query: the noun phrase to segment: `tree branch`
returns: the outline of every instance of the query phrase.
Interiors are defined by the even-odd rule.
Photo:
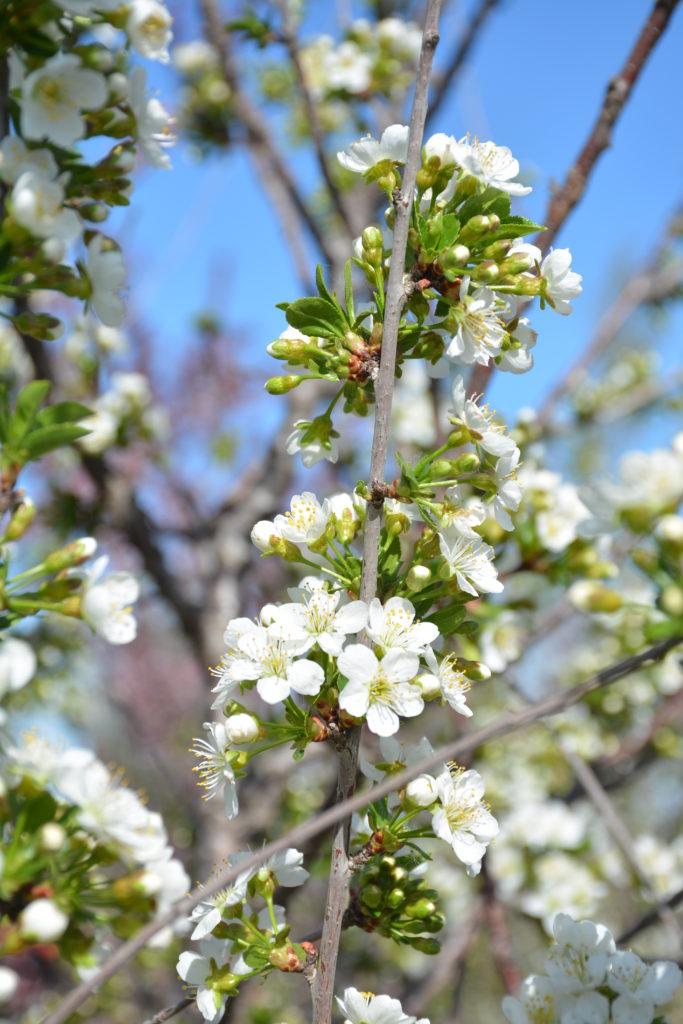
[[[442,0],[429,0],[425,18],[421,51],[411,115],[407,156],[400,192],[394,199],[395,217],[392,256],[386,294],[380,362],[375,389],[376,404],[370,470],[370,493],[383,481],[386,468],[390,419],[394,385],[399,322],[406,297],[403,280],[409,228],[427,110],[429,83],[435,48],[438,42],[438,26]],[[329,883],[319,955],[318,972],[312,987],[313,1017],[315,1024],[329,1024],[332,1013],[336,967],[344,913],[352,871],[348,856],[350,816],[339,820],[333,838]],[[369,603],[377,593],[378,561],[383,500],[368,501],[364,532],[360,599]],[[338,800],[347,800],[355,790],[361,727],[340,734],[338,743],[339,767]]]
[[[181,1012],[186,1008],[194,1003],[194,997],[185,997],[176,1003],[162,1010],[144,1022],[142,1024],[163,1024]]]
[[[602,670],[582,683],[521,710],[501,716],[498,720],[466,736],[462,736],[408,768],[390,775],[387,779],[318,815],[263,847],[244,862],[215,874],[206,886],[200,887],[143,928],[132,938],[121,945],[93,976],[73,989],[58,1008],[44,1019],[43,1024],[63,1024],[94,991],[115,974],[159,931],[190,912],[196,906],[235,880],[239,874],[260,865],[277,852],[304,842],[373,802],[404,786],[415,777],[431,770],[438,764],[472,753],[484,744],[559,713],[576,704],[588,694],[635,671],[648,662],[656,662],[683,642],[683,636],[677,636],[655,645],[640,653]]]

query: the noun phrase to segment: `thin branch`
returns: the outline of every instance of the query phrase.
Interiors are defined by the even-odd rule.
[[[451,85],[469,56],[474,45],[488,17],[498,5],[501,0],[481,0],[458,45],[445,68],[439,76],[435,76],[435,86],[427,117],[427,127],[431,124],[448,94]]]
[[[186,1008],[194,1003],[194,997],[185,997],[173,1005],[165,1008],[152,1017],[142,1023],[144,1024],[163,1024],[181,1012]]]
[[[679,0],[657,0],[639,35],[634,47],[620,72],[610,80],[600,112],[591,132],[575,163],[568,173],[563,185],[552,197],[545,218],[546,230],[537,236],[536,243],[544,253],[553,242],[557,234],[583,195],[588,180],[600,156],[611,144],[612,130],[624,107],[652,51],[666,28]]]
[[[683,888],[659,903],[639,918],[633,925],[628,928],[620,935],[616,941],[620,946],[651,925],[659,918],[662,908],[668,908],[673,911],[683,902]]]
[[[300,92],[305,106],[308,124],[317,157],[319,168],[326,184],[332,204],[345,228],[349,239],[352,239],[355,233],[350,215],[338,186],[332,175],[324,146],[324,137],[317,110],[307,83],[300,57],[297,38],[296,21],[293,5],[287,0],[278,0],[282,16],[282,24],[281,35],[296,73]]]
[[[633,87],[657,41],[664,31],[679,0],[657,0],[639,35],[636,43],[620,73],[610,80],[601,110],[590,134],[577,160],[568,173],[563,186],[552,195],[544,219],[547,228],[536,237],[535,243],[545,254],[572,211],[584,194],[589,178],[600,155],[611,144],[611,132],[629,97]],[[494,370],[494,365],[491,361],[488,366],[476,365],[470,375],[467,391],[471,395],[484,392]]]
[[[683,636],[676,636],[602,670],[582,683],[530,706],[502,716],[492,723],[466,736],[462,736],[410,767],[391,775],[387,779],[316,816],[270,843],[240,864],[217,873],[206,886],[200,887],[144,927],[132,938],[121,945],[93,976],[73,989],[57,1009],[45,1018],[43,1024],[63,1024],[93,992],[117,972],[162,929],[188,914],[201,902],[209,898],[236,879],[239,874],[259,866],[275,853],[304,842],[373,802],[404,786],[416,776],[432,770],[436,765],[474,752],[485,743],[529,726],[545,718],[562,712],[581,701],[588,694],[637,670],[646,663],[658,661],[683,641]]]
[[[434,54],[438,41],[438,26],[442,0],[429,0],[425,18],[421,51],[411,115],[407,156],[400,192],[394,196],[395,221],[392,255],[386,294],[380,362],[375,388],[376,404],[370,470],[370,490],[376,499],[368,502],[364,533],[360,599],[369,603],[377,593],[378,560],[383,501],[383,480],[386,468],[400,316],[407,297],[403,281],[409,228],[427,110],[429,83]],[[333,839],[329,882],[319,954],[318,972],[312,987],[313,1017],[315,1024],[329,1024],[332,1013],[336,967],[344,913],[352,871],[348,856],[350,821],[349,816],[339,820]],[[343,802],[353,794],[356,782],[361,727],[340,735],[337,747],[339,758],[338,799]]]
[[[334,261],[334,253],[330,248],[326,237],[302,197],[299,188],[290,171],[272,142],[270,129],[259,111],[242,89],[231,45],[229,34],[224,28],[215,0],[202,0],[200,4],[206,27],[206,35],[219,54],[225,79],[231,91],[231,102],[235,113],[246,129],[249,147],[259,153],[269,173],[278,178],[282,184],[299,216],[318,246],[325,261],[331,265]]]

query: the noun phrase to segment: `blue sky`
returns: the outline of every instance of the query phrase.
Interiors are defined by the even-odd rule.
[[[243,150],[196,163],[182,141],[173,152],[173,172],[145,170],[139,175],[132,205],[116,224],[132,266],[130,310],[155,335],[160,367],[184,347],[191,318],[198,310],[210,308],[243,338],[243,364],[264,367],[264,375],[279,370],[273,361],[262,359],[265,346],[286,324],[275,304],[301,294],[288,250]],[[517,212],[542,220],[551,182],[562,179],[584,143],[601,104],[608,79],[621,68],[653,3],[649,0],[551,2],[547,0],[505,0],[489,20],[448,104],[444,105],[432,130],[462,135],[467,131],[511,148],[534,192],[519,203]],[[490,394],[495,405],[510,415],[521,406],[538,403],[589,339],[599,317],[629,271],[647,259],[674,207],[680,202],[683,179],[683,138],[675,99],[683,94],[683,12],[678,11],[647,65],[614,132],[613,147],[601,157],[583,200],[555,243],[572,249],[575,269],[584,276],[584,291],[571,318],[535,310],[534,325],[539,331],[535,369],[523,377],[497,373]],[[473,3],[449,4],[436,64],[451,52]],[[334,4],[313,2],[302,35],[326,28],[334,33]],[[176,84],[172,70],[155,67],[151,76],[168,105],[173,106]],[[674,317],[663,348],[665,366],[675,361],[683,320],[680,313]],[[287,156],[301,182],[310,184],[310,164],[300,150]],[[177,40],[192,38],[192,15],[183,3]],[[353,14],[362,17],[364,5],[354,4]],[[271,403],[266,421],[279,412]]]

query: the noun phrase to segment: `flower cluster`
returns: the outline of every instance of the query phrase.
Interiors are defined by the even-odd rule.
[[[503,1013],[510,1024],[577,1024],[589,1021],[593,1024],[651,1024],[664,1020],[660,1010],[673,998],[683,976],[675,963],[663,961],[646,963],[634,953],[617,949],[612,935],[603,925],[587,920],[577,922],[565,914],[558,914],[553,925],[555,943],[550,949],[545,964],[546,975],[532,975],[524,981],[519,999],[508,995],[502,1002]]]

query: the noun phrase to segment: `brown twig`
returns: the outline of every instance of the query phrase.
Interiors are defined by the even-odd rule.
[[[259,165],[265,165],[267,172],[278,178],[302,221],[317,244],[325,261],[331,265],[334,261],[334,254],[324,233],[304,201],[299,188],[289,169],[271,140],[271,131],[258,109],[242,90],[237,67],[232,50],[229,34],[224,28],[215,0],[201,0],[201,8],[206,28],[206,35],[219,54],[224,77],[231,91],[231,102],[236,115],[246,129],[249,150],[259,153]]]
[[[683,642],[682,635],[661,642],[642,652],[604,669],[580,684],[516,712],[503,715],[492,723],[466,736],[462,736],[406,769],[391,775],[385,780],[318,815],[268,844],[239,865],[217,873],[206,886],[200,887],[140,930],[136,935],[121,945],[93,976],[73,989],[58,1008],[45,1018],[43,1024],[63,1024],[94,991],[115,974],[159,931],[179,918],[187,916],[193,908],[233,881],[237,875],[260,865],[275,853],[304,842],[373,802],[404,786],[415,777],[431,770],[437,765],[473,752],[484,744],[566,710],[577,703],[590,693],[635,671],[648,662],[656,662]]]
[[[194,997],[185,997],[176,1003],[162,1010],[144,1022],[142,1024],[163,1024],[181,1012],[186,1008],[194,1003]]]
[[[429,83],[434,53],[438,40],[438,26],[442,0],[429,0],[425,18],[421,51],[410,122],[408,150],[400,191],[394,198],[395,218],[392,257],[386,294],[380,363],[375,387],[376,403],[370,470],[370,490],[383,480],[387,462],[389,430],[394,384],[399,321],[406,298],[403,281],[409,228],[427,110]],[[319,953],[318,973],[312,988],[313,1018],[315,1024],[328,1024],[331,1019],[336,968],[343,918],[352,871],[348,855],[350,816],[339,820],[333,838],[329,883]],[[378,560],[383,500],[368,502],[364,533],[360,599],[368,603],[374,598],[377,590]],[[354,792],[357,774],[360,727],[342,734],[337,746],[339,758],[339,779],[338,794],[340,801],[347,800]]]
[[[427,117],[427,125],[429,126],[440,109],[447,95],[453,81],[460,71],[470,54],[474,44],[480,33],[488,17],[499,4],[499,0],[481,0],[460,41],[445,68],[435,79],[435,86]]]
[[[535,243],[543,253],[547,251],[572,211],[584,194],[590,176],[600,155],[610,144],[612,130],[628,99],[635,83],[656,43],[664,31],[679,0],[657,0],[641,31],[634,47],[620,73],[610,80],[600,112],[591,132],[578,158],[569,171],[562,187],[551,196],[544,219],[546,229],[536,237]],[[468,393],[472,395],[484,392],[494,369],[492,361],[488,366],[476,365],[472,371],[468,385]]]
[[[632,938],[641,931],[653,924],[659,918],[662,908],[667,908],[672,911],[676,909],[679,904],[683,902],[683,888],[666,899],[660,902],[640,917],[633,925],[628,928],[620,935],[616,941],[619,946]]]

